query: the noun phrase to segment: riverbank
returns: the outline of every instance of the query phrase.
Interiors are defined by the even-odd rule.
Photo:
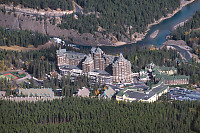
[[[121,46],[127,44],[126,42],[119,41],[115,43],[111,46],[117,46],[115,47]]]
[[[108,47],[112,46],[110,47],[116,47],[121,46],[127,44],[127,42],[119,41],[118,41],[114,43],[109,45],[103,44],[97,44],[98,47],[105,46],[110,46]]]
[[[0,15],[1,20],[0,23],[2,27],[18,29],[24,29],[30,30],[37,31],[44,34],[48,34],[51,36],[63,36],[65,40],[72,41],[70,42],[78,45],[97,46],[113,46],[115,47],[124,45],[128,44],[132,44],[142,40],[147,40],[143,38],[145,37],[145,33],[134,33],[132,37],[132,41],[130,41],[127,37],[129,36],[126,36],[122,35],[121,40],[123,41],[118,41],[114,39],[117,37],[112,37],[113,35],[108,38],[104,35],[99,32],[95,33],[97,37],[95,38],[93,34],[87,33],[79,34],[79,32],[75,30],[60,29],[60,28],[55,25],[53,25],[48,21],[45,22],[44,20],[40,21],[36,21],[37,19],[36,17],[28,15],[27,16],[16,12],[14,13],[9,14],[7,13],[5,14],[1,12]],[[160,34],[158,34],[158,36],[154,39],[149,39],[152,40],[156,40],[159,35],[160,37]],[[163,33],[161,29],[159,33],[160,33]],[[155,42],[150,43],[155,45]],[[48,17],[47,20],[49,20],[50,19]],[[13,16],[17,15],[17,17]],[[127,34],[129,33],[127,30]],[[190,3],[192,2],[191,0]]]
[[[175,47],[171,46],[167,46],[165,47],[169,50],[170,49],[177,50]],[[186,59],[178,50],[177,52],[181,57],[183,60],[187,60]]]
[[[182,10],[183,7],[189,4],[190,4],[196,0],[186,1],[188,0],[181,0],[181,3],[179,8],[178,8],[174,11],[172,12],[174,13],[168,14],[167,15],[165,18],[164,16],[162,17],[158,20],[153,23],[152,23],[147,26],[147,30],[143,33],[134,33],[132,36],[133,41],[134,39],[133,43],[137,43],[138,41],[142,41],[146,36],[150,29],[153,25],[156,25],[167,19],[171,18],[172,17],[181,10]],[[115,47],[120,46],[127,44],[131,44],[130,43],[124,42],[123,43],[119,41],[121,43],[116,42],[115,44],[111,45],[108,46],[115,46]],[[137,36],[137,38],[134,37]],[[105,45],[107,46],[109,45]]]
[[[189,19],[186,20],[174,26],[172,30],[175,30],[179,27],[183,26]]]
[[[147,30],[145,32],[145,37],[146,35],[150,29],[151,27],[152,26],[158,24],[164,20],[168,19],[172,17],[177,13],[185,6],[195,1],[195,0],[188,1],[186,0],[181,0],[181,3],[179,8],[174,11],[173,12],[172,14],[168,14],[167,17],[162,16],[164,17],[162,17],[158,20],[151,24],[149,24]]]
[[[173,47],[174,48],[179,52],[182,58],[189,61],[189,60],[193,58],[194,55],[189,51],[191,51],[191,47],[187,46],[186,42],[182,40],[176,40],[178,41],[173,40],[169,40],[165,42],[164,42],[162,47],[160,48],[163,48],[165,46],[171,48]]]

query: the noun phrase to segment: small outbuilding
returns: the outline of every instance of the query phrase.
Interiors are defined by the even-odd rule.
[[[89,97],[90,93],[90,92],[87,88],[83,87],[82,88],[81,90],[80,88],[77,94],[77,96],[84,97]]]

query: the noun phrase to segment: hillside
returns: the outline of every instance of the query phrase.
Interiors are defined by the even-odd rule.
[[[200,11],[197,11],[194,16],[187,21],[183,26],[179,27],[174,31],[171,34],[171,39],[176,40],[185,40],[189,46],[193,49],[192,52],[196,54],[200,57]]]
[[[112,1],[110,0],[105,0],[104,2],[97,0],[89,0],[91,1],[83,0],[75,0],[84,9],[82,13],[77,14],[77,18],[75,18],[71,15],[67,15],[62,17],[62,22],[58,25],[63,29],[75,29],[79,31],[79,33],[90,33],[99,32],[106,35],[107,39],[111,37],[111,35],[115,36],[117,40],[127,41],[125,39],[126,37],[130,41],[134,41],[138,38],[144,38],[144,33],[147,29],[148,25],[158,20],[162,17],[166,17],[170,14],[180,6],[180,0],[165,0],[167,1],[159,0],[150,1],[142,0],[127,0],[123,2],[119,0]]]
[[[80,9],[84,12],[74,12],[74,14],[64,15],[62,17],[58,16],[53,16],[49,17],[49,12],[47,16],[28,13],[26,16],[23,9],[23,12],[16,11],[15,7],[11,12],[11,8],[7,9],[2,9],[6,6],[1,6],[3,13],[0,14],[1,18],[0,24],[4,27],[13,28],[17,28],[26,29],[48,34],[54,36],[63,36],[67,40],[71,42],[76,44],[89,45],[112,45],[120,41],[128,43],[135,42],[142,39],[145,35],[149,25],[155,22],[159,22],[161,18],[165,17],[169,17],[174,14],[175,10],[179,9],[180,5],[180,0],[155,0],[151,1],[141,0],[128,0],[121,2],[118,0],[113,1],[109,0],[104,1],[94,0],[86,1],[88,0],[80,0],[76,2],[84,9]],[[51,5],[53,0],[47,0],[45,8],[42,6],[42,1],[34,2],[33,1],[33,5],[29,3],[22,1],[18,2],[14,2],[14,0],[7,1],[1,1],[1,5],[6,4],[13,2],[14,6],[17,6],[23,8],[31,8],[39,10],[41,9],[51,12],[58,9],[62,11],[67,10],[73,10],[70,8],[65,8],[60,5],[63,5],[59,1],[53,6]],[[74,4],[74,8],[78,8]],[[72,4],[72,2],[66,1]],[[10,13],[10,16],[6,15]],[[44,11],[45,15],[47,13]],[[38,20],[40,21],[38,24]],[[52,9],[51,11],[48,10]]]
[[[101,35],[103,34],[96,32],[96,38],[93,34],[87,33],[80,34],[75,30],[71,29],[69,30],[65,29],[61,29],[55,25],[51,24],[51,22],[47,20],[45,20],[43,19],[45,18],[27,15],[26,15],[19,13],[0,12],[0,25],[3,27],[11,29],[24,30],[30,30],[34,32],[36,32],[36,31],[40,33],[47,34],[50,36],[53,36],[64,37],[64,39],[70,41],[71,43],[85,45],[94,45],[92,46],[104,44],[107,45],[111,45],[112,43],[113,42],[105,37],[107,36]]]
[[[5,29],[1,27],[0,28],[0,46],[6,46],[17,45],[23,47],[28,47],[28,45],[34,45],[34,47],[38,47],[38,45],[42,45],[49,41],[49,37],[50,38],[48,35],[44,35],[40,33],[37,32],[33,33],[32,31],[24,30],[19,30]]]

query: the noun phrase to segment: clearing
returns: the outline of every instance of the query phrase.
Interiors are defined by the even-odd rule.
[[[0,46],[0,49],[10,50],[15,51],[21,51],[25,52],[33,50],[38,50],[50,48],[52,46],[57,46],[59,45],[51,41],[48,42],[43,45],[39,45],[36,49],[33,45],[29,45],[28,47],[21,47],[16,45],[8,47],[9,46]]]

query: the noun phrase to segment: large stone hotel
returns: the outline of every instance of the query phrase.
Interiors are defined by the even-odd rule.
[[[120,82],[122,83],[127,82],[131,82],[132,80],[131,64],[130,61],[126,60],[120,52],[120,55],[118,56],[106,55],[99,47],[94,49],[94,46],[91,50],[89,55],[70,51],[66,51],[66,49],[61,49],[57,50],[57,58],[58,66],[60,70],[62,75],[71,74],[71,73],[86,74],[89,76],[99,78],[105,82]]]

